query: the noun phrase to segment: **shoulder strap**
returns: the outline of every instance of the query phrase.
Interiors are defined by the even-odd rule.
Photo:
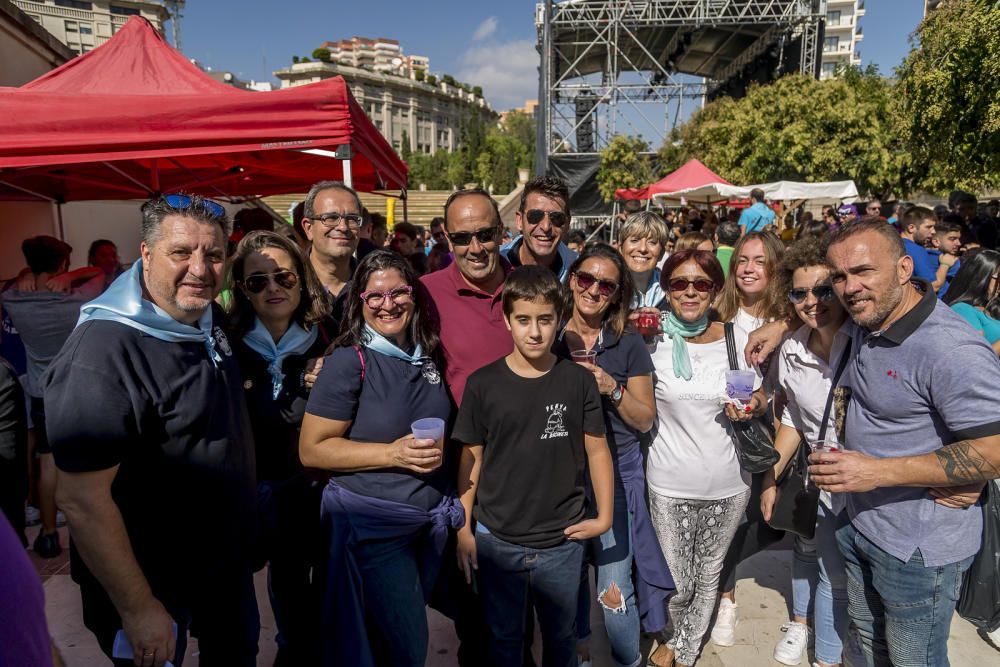
[[[853,341],[849,339],[844,349],[832,382],[821,423],[818,437],[820,441],[825,440],[828,425],[828,421],[831,410],[835,390],[849,359]]]
[[[355,345],[354,348],[358,354],[361,365],[361,383],[364,384],[365,372],[365,361],[361,350],[359,346]]]
[[[731,321],[724,324],[726,344],[730,370],[739,370],[737,358],[734,331],[734,325]]]

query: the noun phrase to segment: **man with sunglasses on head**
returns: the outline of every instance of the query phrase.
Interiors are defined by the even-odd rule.
[[[230,223],[221,204],[199,197],[173,193],[143,204],[140,259],[99,297],[83,306],[78,324],[43,377],[47,413],[47,430],[58,470],[58,497],[73,535],[72,575],[80,586],[84,622],[109,658],[120,634],[132,655],[114,664],[161,667],[167,660],[180,667],[189,628],[198,636],[201,665],[254,666],[260,626],[253,586],[251,555],[255,536],[256,490],[254,449],[237,360],[222,328],[223,311],[214,302],[222,285]]]
[[[547,176],[537,176],[526,184],[522,193],[519,208],[515,215],[516,224],[520,234],[501,248],[501,253],[513,267],[536,264],[552,269],[562,283],[566,277],[570,266],[578,256],[562,242],[563,235],[569,230],[570,217],[569,206],[569,191],[565,182],[558,178]]]
[[[309,260],[318,277],[333,299],[332,315],[338,323],[342,319],[344,303],[357,262],[354,256],[359,244],[365,222],[361,200],[356,191],[340,181],[319,181],[311,187],[304,202],[302,226],[310,243]]]

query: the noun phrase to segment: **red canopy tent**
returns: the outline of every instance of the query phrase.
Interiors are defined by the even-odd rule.
[[[242,90],[217,82],[172,48],[144,18],[133,17],[105,44],[19,88],[0,87],[0,116],[4,125],[0,141],[0,200],[44,200],[59,201],[146,198],[156,192],[185,191],[209,196],[252,197],[301,191],[320,178],[348,180],[360,191],[405,189],[408,169],[358,105],[341,76],[304,86],[264,93]]]
[[[716,183],[731,185],[729,182],[716,174],[697,159],[692,159],[659,181],[641,188],[623,188],[615,191],[616,199],[625,200],[643,200],[650,199],[654,194],[671,193],[692,190]]]

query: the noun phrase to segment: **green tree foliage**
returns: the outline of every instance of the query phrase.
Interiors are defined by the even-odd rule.
[[[862,72],[850,69],[840,77],[819,81],[805,75],[788,75],[770,84],[753,86],[742,99],[721,98],[708,104],[683,125],[660,152],[660,161],[663,167],[675,167],[694,156],[725,178],[738,185],[783,180],[820,181],[853,179],[861,192],[884,196],[899,191],[901,171],[905,163],[905,150],[892,131],[891,85],[873,70]]]
[[[533,117],[519,111],[512,111],[505,116],[502,126],[503,130],[514,138],[524,146],[524,161],[516,166],[520,168],[532,168],[535,160],[537,124]]]
[[[596,175],[599,190],[605,201],[613,201],[615,189],[638,187],[648,183],[655,177],[650,156],[641,154],[650,150],[648,143],[640,138],[621,135],[617,135],[601,153],[601,164]]]
[[[312,51],[312,58],[322,62],[327,62],[327,63],[331,61],[331,54],[329,50],[325,48],[318,48]]]
[[[430,74],[426,75],[426,81],[429,85],[436,86],[437,84],[437,77],[434,75]]]
[[[442,81],[447,84],[453,86],[458,86],[456,81],[450,74],[446,74],[442,76]]]
[[[909,145],[912,158],[911,182],[913,186],[940,193],[956,188],[975,190],[1000,185],[1000,98],[995,91],[1000,76],[1000,3],[983,0],[966,0],[943,3],[920,24],[915,36],[917,46],[897,70],[898,104],[896,116],[900,134]]]
[[[414,69],[414,77],[416,81],[421,82],[425,82],[425,71],[421,69]]]
[[[295,55],[292,58],[293,65],[294,64],[296,64],[300,62],[300,60],[299,56]]]
[[[485,137],[484,149],[478,156],[476,163],[476,180],[487,187],[493,186],[494,192],[507,193],[514,189],[517,183],[517,168],[529,164],[530,158],[527,146],[515,135],[501,127],[493,127],[488,130]]]
[[[481,98],[483,97],[483,90],[481,86],[476,86],[472,87],[471,91],[476,97]]]

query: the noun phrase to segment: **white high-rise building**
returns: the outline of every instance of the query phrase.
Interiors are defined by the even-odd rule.
[[[824,40],[822,47],[822,54],[820,78],[824,79],[835,75],[838,67],[861,64],[859,44],[863,38],[863,32],[859,19],[865,15],[865,0],[827,0]]]
[[[164,22],[170,17],[163,5],[152,0],[12,0],[14,4],[77,54],[85,53],[107,41],[133,15],[141,16],[149,20],[157,30],[162,32]]]

